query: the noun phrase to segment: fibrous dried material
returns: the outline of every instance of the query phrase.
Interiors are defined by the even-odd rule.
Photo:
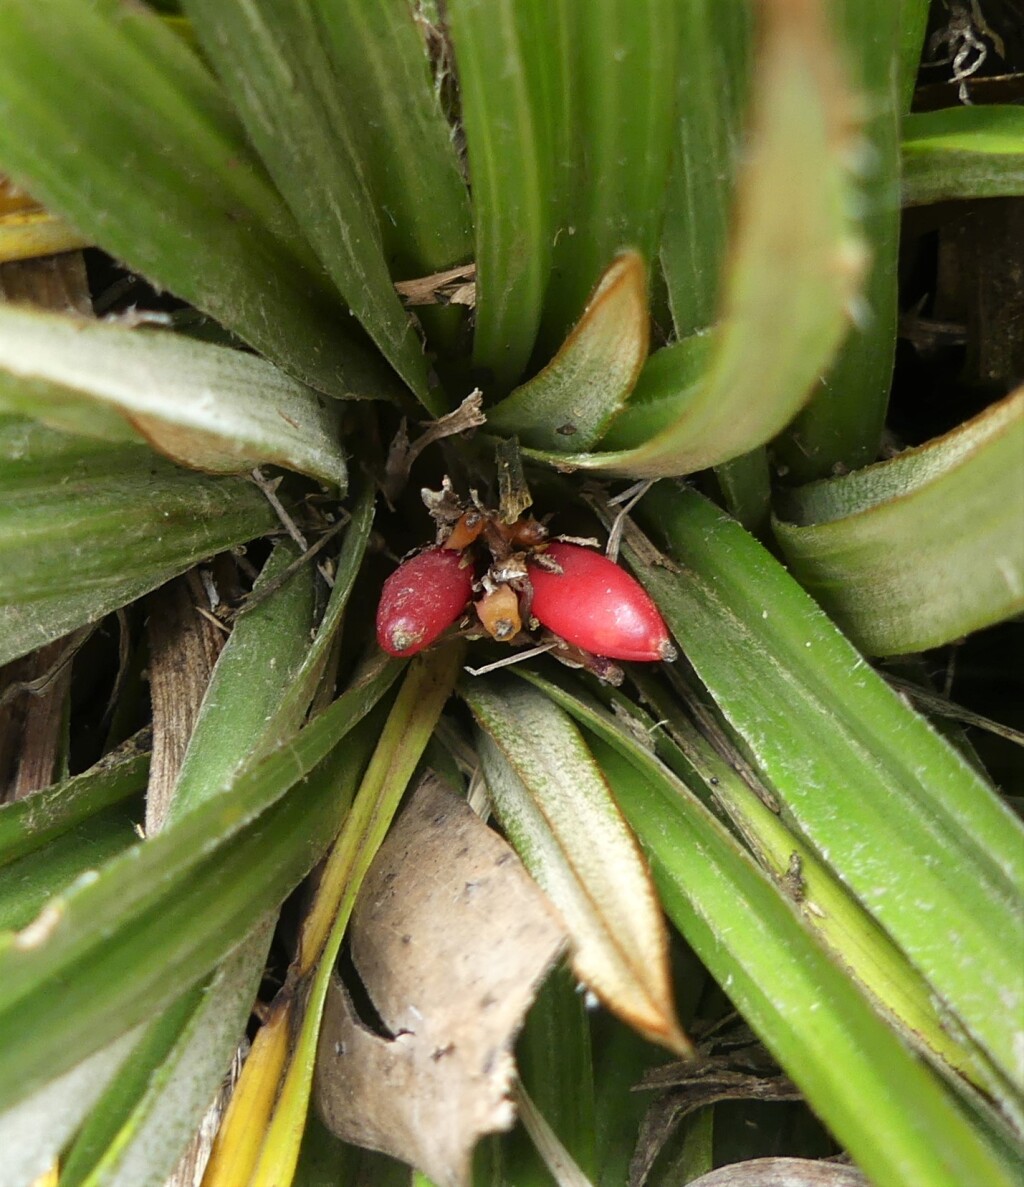
[[[326,1005],[318,1055],[316,1096],[324,1121],[344,1140],[389,1153],[418,1167],[441,1187],[461,1187],[469,1181],[473,1147],[481,1135],[511,1127],[515,1115],[509,1093],[515,1073],[511,1047],[540,982],[567,943],[561,919],[505,842],[473,814],[464,801],[429,776],[420,787],[380,851],[364,883],[351,924],[352,957],[367,992],[393,1039],[380,1037],[361,1023],[340,980],[333,980]]]

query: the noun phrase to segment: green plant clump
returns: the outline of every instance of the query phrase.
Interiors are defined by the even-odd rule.
[[[1019,105],[995,103],[963,66],[964,45],[1011,52],[973,5],[970,31],[929,15],[927,0],[375,0],[4,1],[0,8],[0,355],[0,823],[0,1185],[160,1187],[206,1164],[205,1187],[338,1184],[679,1185],[743,1159],[849,1159],[877,1187],[1012,1187],[1024,1138],[1024,840],[1012,793],[1022,735],[1009,719],[1024,588],[1024,360],[1021,354],[1024,137]],[[337,1025],[338,976],[374,1000],[396,1051],[390,994],[439,978],[426,938],[371,981],[361,961],[374,936],[359,890],[403,805],[431,773],[508,839],[551,904],[565,967],[522,976],[533,1008],[494,1043],[515,1046],[518,1074],[497,1093],[504,1122],[474,1122],[468,1102],[428,1078],[462,1050],[442,1043],[400,1090],[361,1066],[335,1129],[321,1028]],[[551,535],[597,543],[645,588],[645,645],[617,656],[607,633],[569,637],[600,595],[594,575],[549,598]],[[448,542],[404,573],[458,574],[452,606],[432,586],[384,600],[386,656],[373,624],[384,581],[413,550]],[[944,36],[954,62],[941,110],[909,114],[920,65]],[[851,1168],[810,1160],[787,1165],[850,1183]],[[496,954],[511,942],[507,924],[481,917]],[[419,1097],[452,1116],[416,1126]],[[494,1024],[465,1006],[462,1033]],[[487,1097],[493,1059],[467,1099]]]

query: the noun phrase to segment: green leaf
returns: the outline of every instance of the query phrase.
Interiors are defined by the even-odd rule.
[[[476,235],[477,295],[473,358],[477,366],[489,369],[500,387],[510,387],[523,371],[533,350],[549,275],[555,213],[552,207],[555,190],[553,147],[568,122],[567,95],[559,80],[563,78],[565,39],[563,3],[546,0],[450,0],[446,11],[458,66],[463,121],[467,142]]]
[[[899,68],[898,85],[899,110],[903,113],[909,112],[917,83],[931,7],[930,0],[899,0],[899,29],[900,33],[898,63]]]
[[[751,14],[747,5],[716,3],[712,0],[689,0],[681,34],[685,68],[678,71],[679,96],[672,171],[665,202],[664,225],[660,253],[676,335],[682,340],[710,326],[716,316],[728,240],[730,210],[733,204],[735,172],[742,148],[742,115],[750,71]]]
[[[785,425],[808,398],[810,387],[843,338],[860,271],[861,246],[850,211],[853,195],[848,165],[852,134],[848,96],[819,4],[805,0],[799,3],[762,7],[763,27],[752,94],[752,131],[739,191],[729,269],[724,279],[719,321],[712,339],[707,367],[697,384],[686,367],[674,387],[668,365],[658,376],[664,383],[651,400],[668,409],[663,428],[632,448],[570,455],[525,451],[551,464],[639,477],[687,473],[724,462],[762,445]],[[628,409],[621,419],[624,433],[629,423]]]
[[[966,106],[910,115],[903,121],[903,206],[925,205],[943,201],[1024,195],[1024,111],[1020,107],[993,105],[989,106]]]
[[[35,309],[0,305],[0,408],[37,418],[54,427],[114,441],[146,442],[179,464],[215,473],[244,473],[266,462],[317,477],[344,490],[346,482],[345,456],[339,440],[340,418],[337,405],[255,356],[162,331],[132,330],[110,324],[73,319]]]
[[[792,483],[830,476],[838,465],[850,470],[876,458],[891,387],[897,316],[897,260],[899,241],[899,143],[901,38],[920,39],[921,0],[844,0],[828,6],[854,80],[856,111],[865,121],[862,139],[847,146],[860,174],[860,193],[856,196],[869,264],[861,293],[850,302],[853,325],[841,352],[826,375],[816,385],[813,398],[775,446],[780,469]]]
[[[590,1025],[584,997],[579,991],[575,979],[567,968],[560,968],[547,978],[530,1010],[516,1046],[516,1063],[520,1080],[539,1111],[578,1166],[588,1177],[596,1179],[599,1164],[596,1159],[595,1084],[591,1050]],[[520,1178],[511,1167],[511,1178],[518,1182]]]
[[[582,316],[551,363],[537,375],[487,412],[488,428],[502,434],[518,434],[524,443],[542,449],[557,449],[565,445],[588,449],[598,440],[625,403],[635,385],[648,353],[649,321],[644,263],[639,255],[630,251],[619,256],[603,274]]]
[[[671,431],[686,420],[688,407],[692,403],[695,415],[699,415],[706,374],[714,358],[715,342],[714,331],[692,334],[650,354],[638,378],[627,405],[606,434],[603,444],[608,449],[627,450],[642,446],[648,440],[666,431]]]
[[[351,510],[351,519],[337,562],[332,591],[314,639],[293,677],[281,694],[272,719],[266,725],[267,735],[285,737],[306,712],[329,665],[332,649],[338,641],[350,596],[360,570],[374,522],[376,487],[368,482]]]
[[[213,968],[303,877],[326,849],[346,808],[338,789],[357,780],[373,741],[372,720],[341,747],[336,744],[356,727],[393,681],[402,665],[389,663],[338,700],[284,748],[241,776],[229,791],[208,800],[152,838],[107,864],[97,877],[52,900],[38,920],[23,932],[0,934],[0,1029],[8,1038],[0,1052],[0,1108],[24,1096],[118,1034],[163,1008]]]
[[[708,328],[714,321],[727,259],[729,213],[733,205],[735,175],[742,148],[742,113],[749,83],[752,22],[748,5],[717,4],[694,0],[684,23],[683,48],[687,68],[679,74],[679,108],[673,166],[668,190],[660,255],[676,335],[681,341]],[[716,466],[716,476],[728,508],[750,531],[765,527],[770,509],[770,486],[766,452],[759,448]],[[629,443],[641,444],[652,434],[633,423]],[[663,394],[670,399],[687,381],[671,381]],[[605,441],[606,448],[622,448],[616,423],[614,437]],[[640,412],[635,403],[644,396],[638,389],[630,403],[629,414]]]
[[[677,796],[669,796],[608,747],[596,742],[593,748],[628,818],[645,844],[667,913],[842,1145],[873,1181],[955,1187],[972,1182],[1010,1186],[1015,1176],[1014,1164],[970,1121],[948,1088],[912,1055],[828,955],[807,935],[790,907],[711,816]]]
[[[108,1085],[127,1061],[144,1028],[139,1027],[117,1038],[0,1115],[0,1148],[5,1152],[0,1180],[7,1187],[43,1182],[66,1145],[70,1141]]]
[[[407,0],[383,0],[369,5],[360,0],[311,0],[325,38],[325,50],[344,89],[347,124],[377,215],[384,252],[392,275],[400,279],[426,276],[471,259],[473,243],[468,194],[448,125],[434,89],[421,28]]]
[[[311,3],[301,0],[284,6],[264,0],[186,0],[184,7],[192,19],[203,49],[218,71],[249,136],[334,285],[389,362],[434,414],[445,411],[435,394],[428,391],[424,356],[418,339],[393,287],[383,252],[380,230],[358,154],[352,124],[364,116],[362,105],[344,102],[349,81],[335,72]]]
[[[78,1186],[106,1147],[116,1136],[125,1115],[144,1090],[148,1077],[169,1053],[170,1049],[201,997],[202,989],[197,986],[169,1006],[145,1028],[133,1050],[131,1059],[125,1064],[91,1111],[65,1158],[61,1158],[61,1176],[69,1187]]]
[[[137,842],[136,823],[143,813],[131,814],[125,805],[114,804],[73,825],[52,839],[39,851],[28,854],[0,868],[0,931],[28,926],[52,897],[68,889],[80,879],[93,877],[95,870]]]
[[[629,1165],[649,1102],[635,1089],[650,1069],[665,1061],[666,1052],[654,1047],[629,1029],[592,1015],[594,1034],[594,1068],[596,1161],[600,1171],[596,1181],[602,1187],[613,1187],[628,1182]]]
[[[150,755],[139,749],[139,740],[132,739],[120,749],[106,756],[88,770],[79,775],[35,792],[19,800],[0,806],[0,867],[39,849],[97,813],[145,790],[148,774]]]
[[[0,164],[52,210],[63,214],[78,231],[154,282],[211,315],[292,374],[331,394],[378,394],[387,380],[380,363],[348,327],[348,315],[319,273],[316,261],[249,146],[224,94],[190,48],[147,7],[103,0],[88,4],[58,0],[44,12],[29,0],[12,0],[0,12]]]
[[[1010,1171],[963,1115],[950,1092],[920,1064],[876,1013],[840,964],[824,952],[779,886],[754,866],[748,854],[686,786],[676,779],[623,721],[564,688],[527,674],[527,678],[577,717],[591,735],[590,746],[650,860],[665,908],[686,939],[841,1143],[877,1182],[966,1183],[985,1166],[997,1182],[1005,1182]]]
[[[569,708],[605,741],[591,740],[589,746],[648,857],[667,913],[731,999],[855,1160],[877,1181],[955,1185],[974,1181],[1012,1183],[1011,1171],[965,1118],[953,1096],[905,1047],[894,1032],[875,1014],[863,993],[811,935],[779,888],[763,874],[719,821],[619,721],[545,682],[544,691]]]
[[[714,810],[724,812],[757,861],[789,895],[805,923],[825,941],[842,963],[884,1008],[904,1036],[933,1058],[939,1068],[952,1068],[988,1089],[993,1079],[971,1049],[947,1032],[944,1016],[938,1011],[930,986],[829,868],[774,810],[742,776],[743,758],[739,752],[723,757],[655,681],[645,674],[634,677],[644,700],[660,720],[657,724],[615,697],[616,712],[634,717],[635,729],[650,731],[660,758]],[[610,730],[606,714],[584,720],[612,745],[623,742],[620,730]],[[619,750],[635,760],[625,744]],[[705,699],[693,698],[706,711]]]
[[[559,343],[580,315],[588,296],[615,256],[625,249],[636,251],[648,268],[657,255],[672,150],[683,17],[675,0],[648,0],[640,5],[628,0],[592,0],[584,6],[566,4],[569,36],[567,81],[573,96],[542,115],[560,132],[571,118],[572,139],[554,159],[555,185],[572,185],[552,225],[554,232],[553,281],[545,298],[544,327],[546,344]]]
[[[753,534],[763,538],[767,531],[771,512],[771,483],[767,451],[762,447],[721,464],[715,468],[715,474],[725,506],[737,521]]]
[[[179,468],[142,447],[101,445],[53,431],[29,428],[14,418],[0,420],[0,662],[8,661],[132,601],[204,558],[275,529],[278,520],[269,503],[252,483],[240,478],[207,476]]]
[[[1011,1084],[1022,1078],[1019,1020],[1022,1001],[1017,955],[1005,938],[1019,933],[1019,903],[1024,882],[1024,847],[1021,826],[979,775],[883,682],[781,566],[743,530],[694,493],[661,484],[644,500],[643,513],[683,567],[677,574],[647,564],[637,570],[697,672],[791,820],[931,983],[938,997]]]
[[[235,1054],[255,999],[273,930],[270,920],[261,924],[218,969],[207,984],[192,990],[152,1023],[145,1039],[149,1050],[137,1046],[128,1067],[94,1109],[61,1166],[61,1187],[150,1187],[162,1187],[194,1135]]]
[[[72,1183],[160,1187],[195,1129],[244,1029],[273,930],[269,919],[220,967],[208,985],[193,991],[176,1016],[164,1015],[150,1028],[146,1049],[135,1052],[131,1077],[123,1077],[92,1116],[61,1172]],[[352,557],[361,555],[372,517],[372,493],[358,505],[328,612],[315,644],[310,644],[315,574],[311,562],[239,618],[213,672],[176,784],[169,817],[173,822],[224,788],[243,766],[252,766],[266,751],[291,739],[312,695],[322,663],[308,662],[315,646],[322,662],[352,583]],[[285,574],[297,551],[284,541],[276,547],[254,588],[255,600]]]
[[[357,896],[458,677],[463,651],[460,644],[413,658],[318,884],[316,895],[304,923],[292,969],[297,978],[309,978],[309,989],[294,1006],[299,1015],[290,1026],[289,1060],[250,1182],[252,1187],[272,1187],[291,1180],[296,1166],[311,1093],[324,1003]],[[233,1166],[226,1181],[212,1176],[212,1181],[232,1182]],[[280,1001],[286,1010],[293,1005],[286,997]],[[249,1119],[240,1115],[238,1122],[245,1127]]]
[[[515,682],[497,680],[463,682],[461,692],[479,723],[479,753],[497,815],[527,868],[561,911],[573,941],[572,965],[576,975],[593,989],[612,1010],[647,1037],[680,1053],[690,1050],[676,1019],[667,960],[667,938],[646,868],[601,775],[571,721],[544,696]]]
[[[228,785],[238,773],[296,734],[301,721],[298,713],[290,720],[277,719],[276,712],[308,654],[314,609],[316,570],[309,562],[284,585],[239,618],[214,667],[176,781],[168,815],[174,820]],[[254,598],[285,571],[298,555],[295,545],[285,540],[277,544],[253,589]]]
[[[1024,505],[1024,393],[1022,389],[943,437],[852,474],[798,489],[784,503],[783,519],[774,520],[774,531],[792,572],[862,650],[871,655],[903,654],[935,647],[1024,611],[1024,537],[1019,516]]]

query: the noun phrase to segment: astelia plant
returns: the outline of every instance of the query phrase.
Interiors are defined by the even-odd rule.
[[[0,1],[0,294],[0,317],[0,664],[0,938],[0,1184],[250,1186],[335,1183],[679,1184],[750,1156],[844,1154],[877,1185],[1010,1187],[1024,1135],[1024,833],[931,673],[937,651],[1024,611],[1024,392],[989,374],[984,401],[965,381],[942,428],[888,416],[897,330],[901,210],[1011,198],[1024,189],[1020,107],[966,106],[908,115],[929,18],[926,0],[415,0]],[[446,1163],[436,1133],[405,1123],[420,1095],[448,1104],[426,1079],[339,1096],[333,1068],[338,956],[368,928],[358,894],[405,796],[431,770],[492,821],[552,903],[569,962],[541,989],[518,1040],[515,1098],[526,1131],[475,1139],[512,1121],[469,1123],[451,1100],[459,1158]],[[455,1043],[438,1045],[424,1066],[448,1065]]]

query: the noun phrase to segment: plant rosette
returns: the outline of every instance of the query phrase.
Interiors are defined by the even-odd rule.
[[[655,662],[675,660],[677,653],[664,620],[648,594],[632,576],[594,548],[594,541],[550,535],[545,523],[525,514],[508,523],[499,512],[481,504],[474,492],[468,505],[458,498],[447,478],[440,491],[423,490],[424,503],[437,525],[437,542],[403,561],[384,583],[376,617],[378,643],[389,654],[405,658],[425,649],[458,624],[456,633],[471,639],[487,638],[513,646],[546,646],[563,664],[585,668],[609,683],[621,683],[622,671],[614,661]]]

